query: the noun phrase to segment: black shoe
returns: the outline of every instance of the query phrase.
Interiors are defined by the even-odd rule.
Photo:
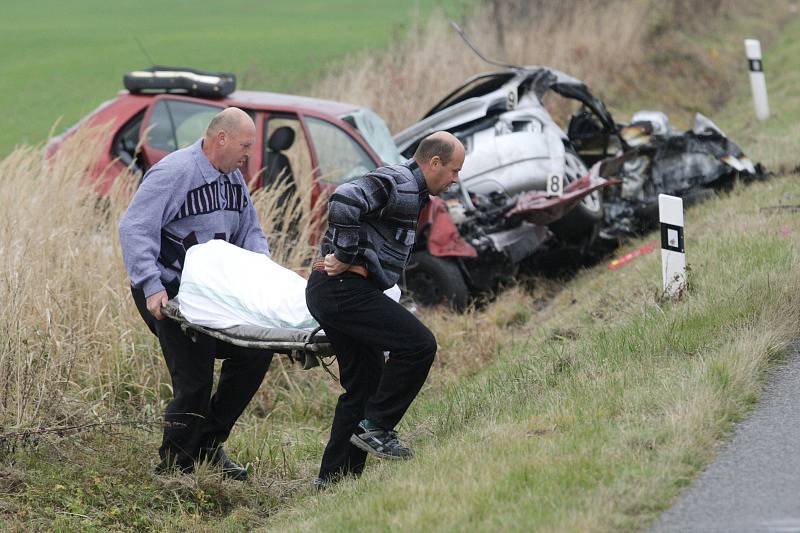
[[[174,456],[167,456],[160,461],[160,463],[155,466],[154,471],[155,475],[189,474],[194,470],[194,463],[182,464],[178,463]]]
[[[357,427],[356,432],[350,438],[350,442],[357,447],[367,452],[382,458],[391,459],[410,459],[413,455],[412,450],[406,446],[399,440],[396,432],[392,430],[387,430],[376,427],[367,420],[363,420]]]
[[[214,448],[205,448],[201,453],[200,460],[207,460],[212,466],[220,466],[225,477],[239,481],[245,481],[248,476],[247,469],[232,461],[225,452],[222,446]]]

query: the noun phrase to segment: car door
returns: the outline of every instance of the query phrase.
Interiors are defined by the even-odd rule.
[[[378,167],[380,163],[378,157],[365,147],[350,130],[350,126],[343,122],[339,125],[320,117],[302,113],[301,119],[311,152],[314,179],[311,191],[311,205],[316,206],[321,201],[326,201],[328,196],[340,184],[356,178]],[[326,211],[318,210],[312,223],[321,230],[327,220]],[[315,245],[319,235],[315,234],[311,241]]]
[[[142,141],[143,164],[146,170],[172,151],[189,146],[203,136],[211,118],[222,110],[226,106],[201,100],[171,95],[160,95],[155,97],[147,110],[143,119],[140,134]]]

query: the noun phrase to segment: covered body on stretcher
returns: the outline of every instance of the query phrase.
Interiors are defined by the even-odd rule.
[[[306,369],[319,365],[321,357],[334,355],[330,344],[305,305],[306,280],[294,272],[279,265],[264,255],[248,251],[221,240],[213,240],[192,247],[187,251],[178,296],[168,302],[163,311],[168,318],[177,321],[188,335],[204,334],[238,346],[264,349],[288,355]],[[399,299],[399,289],[394,287],[386,293],[395,299]]]

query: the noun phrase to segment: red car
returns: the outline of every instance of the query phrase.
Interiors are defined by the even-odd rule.
[[[155,68],[126,75],[126,87],[133,90],[121,91],[115,99],[104,103],[65,133],[50,140],[46,150],[47,157],[52,157],[66,139],[82,126],[110,126],[112,134],[105,138],[102,154],[90,174],[102,196],[108,193],[116,177],[127,167],[142,173],[170,152],[190,145],[203,135],[211,117],[225,107],[234,106],[246,111],[255,121],[257,132],[257,146],[242,171],[252,190],[269,184],[279,177],[313,175],[315,186],[311,201],[315,202],[323,188],[332,188],[381,165],[398,163],[403,160],[384,121],[370,109],[350,104],[307,97],[257,91],[233,91],[235,83],[233,76],[191,70]],[[459,307],[466,305],[467,291],[465,282],[459,279],[455,289],[451,289],[453,273],[458,274],[458,268],[445,258],[476,257],[475,249],[460,237],[441,200],[436,199],[421,215],[418,233],[425,239],[417,245],[426,265],[433,264],[433,271],[422,273],[429,282],[423,291],[436,291],[423,297],[424,303],[451,301]],[[430,234],[436,235],[435,239],[424,238]]]
[[[226,107],[236,106],[250,114],[256,124],[258,145],[242,172],[253,189],[265,185],[283,173],[313,173],[316,180],[332,184],[338,184],[368,171],[383,163],[399,163],[401,157],[383,121],[369,109],[343,103],[306,97],[256,91],[236,91],[222,97],[215,98],[193,94],[191,90],[184,94],[168,92],[152,93],[121,91],[115,99],[103,104],[67,132],[50,140],[47,149],[48,157],[56,152],[65,138],[69,136],[80,126],[110,125],[113,134],[104,140],[103,154],[92,173],[101,194],[107,193],[117,175],[127,166],[142,173],[170,152],[188,146],[202,136],[211,117]]]

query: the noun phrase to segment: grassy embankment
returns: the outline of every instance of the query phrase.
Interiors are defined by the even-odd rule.
[[[713,456],[715,445],[758,398],[764,369],[781,358],[788,343],[798,337],[800,223],[792,212],[762,213],[760,207],[798,203],[800,188],[794,176],[783,174],[766,183],[745,187],[686,212],[687,256],[691,269],[689,290],[679,302],[659,298],[659,256],[653,253],[616,272],[600,266],[577,277],[554,299],[548,309],[523,324],[528,338],[516,340],[485,372],[453,384],[419,402],[406,426],[418,434],[418,456],[409,464],[380,464],[358,482],[346,483],[322,497],[310,497],[274,518],[270,525],[279,529],[344,531],[368,529],[372,523],[388,524],[393,530],[498,530],[613,531],[639,529],[647,525]],[[774,117],[762,125],[753,120],[746,78],[737,85],[739,95],[721,116],[734,138],[748,139],[751,155],[778,170],[797,167],[799,110],[791,91],[798,82],[799,23],[794,22],[765,57]],[[504,296],[495,306],[520,306],[522,300]]]
[[[284,92],[309,86],[313,74],[340,61],[343,56],[365,49],[383,50],[414,16],[426,16],[436,6],[445,6],[453,15],[463,11],[465,3],[458,0],[417,0],[409,2],[342,0],[334,4],[321,0],[273,0],[269,2],[242,0],[221,3],[204,0],[192,2],[105,2],[98,0],[65,3],[55,0],[34,0],[30,2],[4,3],[0,27],[3,73],[0,77],[0,108],[4,110],[3,128],[0,132],[0,156],[6,156],[16,144],[35,144],[44,141],[56,118],[62,117],[59,129],[67,127],[121,90],[123,73],[152,65],[146,53],[156,64],[235,72],[241,88]],[[147,53],[139,49],[137,37]]]
[[[785,178],[743,189],[687,213],[689,261],[693,268],[691,289],[680,303],[660,300],[657,256],[647,256],[615,273],[597,268],[564,285],[545,283],[529,292],[521,288],[508,292],[486,309],[461,316],[429,310],[423,316],[436,332],[442,348],[428,385],[401,428],[420,454],[408,464],[372,464],[363,481],[347,483],[316,497],[308,484],[317,466],[338,387],[321,372],[300,373],[278,360],[227,446],[238,459],[252,464],[252,480],[244,485],[223,481],[213,470],[176,478],[151,475],[159,433],[157,416],[171,391],[158,347],[135,313],[127,293],[114,228],[125,201],[112,201],[106,213],[96,210],[93,195],[78,184],[91,152],[78,144],[75,156],[44,170],[36,151],[22,148],[0,163],[0,258],[2,262],[0,322],[0,413],[5,432],[43,427],[47,432],[3,440],[0,467],[0,519],[8,529],[77,530],[240,530],[254,527],[347,530],[386,524],[396,529],[633,529],[646,524],[712,455],[714,444],[756,398],[763,369],[797,333],[796,254],[799,227],[791,215],[763,216],[757,208],[798,196],[800,189]],[[735,118],[747,116],[746,78],[736,85],[743,102],[720,116],[719,124],[769,166],[791,168],[796,147],[768,148],[796,131],[797,111],[790,99],[780,100],[775,93],[792,87],[799,29],[795,23],[766,57],[777,118],[762,126]],[[77,434],[64,428],[97,423],[97,429]],[[591,58],[579,68],[591,72]]]

